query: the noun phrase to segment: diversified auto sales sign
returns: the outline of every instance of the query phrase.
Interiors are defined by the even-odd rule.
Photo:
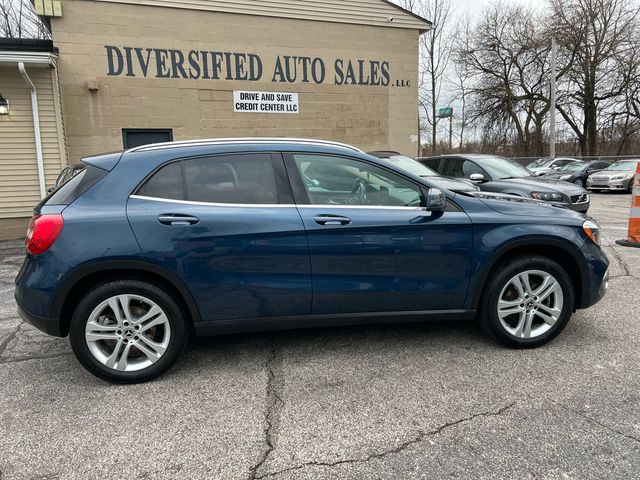
[[[389,61],[383,60],[358,59],[354,60],[339,58],[328,60],[318,57],[279,55],[272,64],[266,64],[260,55],[249,53],[227,52],[200,50],[185,50],[134,47],[122,47],[106,45],[107,63],[107,75],[128,77],[177,78],[196,80],[226,80],[256,82],[264,82],[268,81],[280,84],[309,83],[322,84],[372,86],[387,86],[391,83]],[[410,86],[409,82],[396,80],[397,86]]]

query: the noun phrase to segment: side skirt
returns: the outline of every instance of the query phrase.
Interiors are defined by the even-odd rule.
[[[248,332],[341,326],[375,324],[398,323],[409,323],[430,321],[470,320],[476,317],[476,310],[472,309],[413,311],[405,312],[381,312],[298,316],[263,317],[257,318],[194,322],[195,333],[199,336],[221,335]]]

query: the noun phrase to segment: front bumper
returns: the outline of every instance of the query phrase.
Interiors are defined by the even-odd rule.
[[[618,191],[623,190],[627,190],[632,179],[623,179],[617,180],[605,179],[601,180],[593,179],[589,178],[586,185],[587,189],[594,190],[613,190]]]
[[[581,309],[585,309],[599,302],[603,297],[607,291],[609,278],[609,261],[606,255],[602,249],[587,239],[580,249],[586,263],[587,269],[582,279],[582,293],[580,301],[576,308]]]

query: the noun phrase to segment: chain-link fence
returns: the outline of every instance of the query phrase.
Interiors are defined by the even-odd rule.
[[[634,159],[632,160],[640,159],[640,155],[632,156],[633,155],[619,156],[586,156],[560,155],[556,155],[556,158],[570,158],[578,160],[587,161],[602,161],[606,162],[611,163],[621,160]],[[507,157],[509,158],[524,166],[525,166],[543,157]]]

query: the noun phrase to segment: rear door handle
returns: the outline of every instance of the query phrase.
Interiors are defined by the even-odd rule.
[[[200,218],[193,216],[181,214],[163,214],[157,217],[161,224],[173,226],[184,226],[197,224]]]
[[[351,219],[347,217],[328,214],[324,214],[322,215],[318,215],[314,217],[315,222],[321,225],[345,225],[350,223]]]

